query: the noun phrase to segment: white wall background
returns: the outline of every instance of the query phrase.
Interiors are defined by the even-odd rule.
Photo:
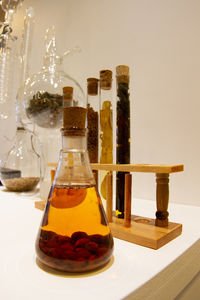
[[[33,6],[36,14],[36,20],[31,63],[31,73],[38,71],[41,67],[44,48],[44,39],[45,29],[53,23],[56,27],[58,53],[62,53],[68,48],[78,45],[82,48],[82,53],[65,60],[65,70],[79,81],[85,89],[87,77],[98,76],[100,70],[106,68],[115,71],[115,67],[120,64],[129,65],[131,72],[131,80],[130,89],[131,97],[132,163],[148,163],[185,164],[185,172],[171,175],[170,192],[170,201],[200,205],[200,97],[200,0],[83,0],[24,0],[23,6],[15,17],[15,24],[17,32],[21,31],[22,18],[26,7]],[[134,174],[134,197],[155,199],[155,179],[153,174]],[[6,152],[9,144],[3,137],[5,131],[13,133],[14,122],[11,118],[8,123],[1,124],[0,142],[2,146],[0,150],[1,155]]]

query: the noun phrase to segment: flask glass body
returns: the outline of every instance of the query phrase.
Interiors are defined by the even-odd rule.
[[[104,265],[110,260],[113,250],[113,239],[106,218],[100,197],[96,188],[95,181],[89,164],[89,160],[86,145],[86,136],[67,136],[63,135],[63,144],[58,165],[53,183],[51,188],[36,242],[36,250],[38,258],[41,262],[55,269],[70,272],[81,272],[93,270]]]

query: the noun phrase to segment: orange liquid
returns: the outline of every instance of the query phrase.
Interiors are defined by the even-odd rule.
[[[48,201],[41,226],[36,243],[36,251],[39,259],[45,264],[56,269],[72,272],[80,272],[92,270],[105,264],[110,260],[113,250],[113,240],[105,216],[101,201],[97,194],[96,190],[94,186],[82,187],[61,187],[57,186],[52,188]]]

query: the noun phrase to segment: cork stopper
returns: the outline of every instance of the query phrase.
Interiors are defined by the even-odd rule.
[[[64,88],[63,86],[63,94],[72,93],[73,93],[73,87],[69,86],[65,86]]]
[[[129,81],[129,67],[125,65],[120,65],[116,67],[116,72],[117,82],[120,83],[127,83],[128,85]]]
[[[19,126],[18,125],[17,130],[25,130],[25,128],[21,126]]]
[[[63,131],[65,132],[64,135],[81,135],[85,135],[85,131],[86,113],[87,112],[86,108],[75,106],[73,107],[69,106],[67,107],[63,107]]]
[[[69,106],[71,104],[73,97],[73,87],[69,86],[65,86],[67,87],[63,87],[63,106]]]
[[[94,96],[98,94],[98,81],[100,81],[96,78],[88,78],[87,81],[87,91],[88,95],[92,95]]]
[[[104,90],[110,90],[112,87],[112,71],[110,70],[101,70],[100,73],[100,88]]]

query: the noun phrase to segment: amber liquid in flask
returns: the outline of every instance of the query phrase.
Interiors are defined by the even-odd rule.
[[[113,250],[113,239],[110,231],[102,204],[90,166],[86,145],[85,129],[63,129],[62,131],[62,141],[63,147],[60,153],[60,157],[54,180],[50,191],[49,196],[36,242],[36,251],[38,259],[44,264],[55,269],[70,272],[81,272],[90,271],[105,265],[110,260]],[[68,111],[72,108],[66,108]]]

